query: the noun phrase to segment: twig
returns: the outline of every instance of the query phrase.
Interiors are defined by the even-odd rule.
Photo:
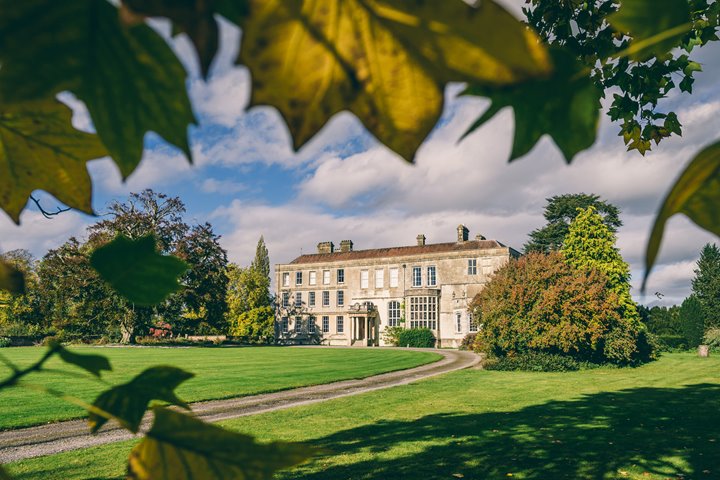
[[[48,219],[52,219],[53,217],[65,212],[69,211],[70,209],[69,207],[63,208],[57,207],[57,211],[53,212],[48,211],[44,209],[40,203],[39,199],[38,199],[31,195],[29,198],[33,201],[43,216]]]

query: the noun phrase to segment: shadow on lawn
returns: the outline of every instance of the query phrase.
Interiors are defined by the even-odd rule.
[[[637,475],[657,478],[720,479],[720,385],[700,384],[677,389],[642,388],[588,395],[577,401],[555,401],[506,413],[499,412],[479,414],[439,414],[426,416],[412,422],[389,421],[342,431],[310,443],[329,449],[337,455],[350,455],[360,452],[370,453],[373,457],[347,465],[327,465],[324,459],[284,474],[290,478],[319,479],[346,479],[350,478],[397,479],[454,478],[452,474],[462,474],[464,479],[507,478],[540,479],[607,479],[622,478],[621,470],[631,469]],[[375,457],[392,447],[399,447],[399,453],[388,460]],[[428,442],[424,444],[403,446],[414,442]],[[668,457],[676,457],[674,464],[668,461]]]

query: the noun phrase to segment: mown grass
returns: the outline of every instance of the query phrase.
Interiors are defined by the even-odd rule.
[[[689,354],[668,354],[658,361],[636,369],[600,369],[568,373],[495,372],[471,370],[462,371],[400,387],[257,416],[245,417],[223,422],[224,426],[258,436],[261,441],[280,440],[303,441],[331,452],[295,469],[280,472],[280,479],[488,479],[499,478],[534,479],[720,479],[720,358],[701,359]],[[122,443],[24,461],[9,465],[12,472],[22,479],[122,478],[125,460],[134,442]]]
[[[196,401],[227,398],[275,391],[304,386],[365,377],[394,370],[404,369],[431,362],[441,358],[437,353],[378,349],[344,349],[267,347],[247,348],[153,348],[77,347],[73,351],[106,355],[111,361],[114,371],[103,374],[103,379],[110,384],[123,383],[147,367],[161,364],[178,366],[197,375],[179,387],[179,396],[187,401]],[[0,430],[82,417],[85,413],[82,409],[31,389],[23,388],[11,388],[0,391]],[[57,360],[53,360],[46,365],[52,370],[27,376],[27,383],[57,390],[91,402],[106,385]],[[30,365],[41,356],[43,349],[38,347],[1,349],[0,354],[21,366]],[[11,371],[0,363],[0,378],[4,378]]]

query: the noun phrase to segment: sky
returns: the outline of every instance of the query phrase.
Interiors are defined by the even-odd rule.
[[[416,235],[423,233],[430,244],[455,240],[457,224],[466,224],[472,237],[478,233],[520,250],[531,231],[544,225],[543,210],[547,197],[567,193],[594,193],[621,208],[624,225],[618,232],[618,247],[631,268],[635,300],[645,304],[677,304],[689,294],[693,270],[703,244],[717,240],[680,215],[670,219],[658,261],[648,281],[647,295],[640,296],[644,252],[654,216],[666,192],[693,155],[720,132],[720,62],[720,45],[710,45],[692,53],[695,60],[703,64],[704,72],[697,74],[693,95],[676,93],[661,104],[661,108],[677,111],[684,135],[666,140],[644,156],[626,150],[615,126],[603,112],[597,142],[567,166],[551,139],[545,137],[527,156],[508,164],[513,128],[513,113],[507,109],[463,141],[457,140],[490,103],[485,99],[456,97],[462,85],[449,85],[446,91],[446,107],[439,124],[418,151],[415,165],[408,164],[369,135],[360,122],[349,113],[338,113],[299,153],[292,150],[289,133],[278,113],[270,107],[247,108],[249,96],[249,71],[233,64],[241,37],[238,29],[223,21],[221,49],[207,82],[201,79],[189,42],[183,36],[169,41],[189,71],[188,87],[199,125],[189,128],[194,164],[190,165],[181,152],[150,132],[146,137],[146,150],[139,168],[124,183],[116,166],[107,158],[89,162],[95,212],[102,215],[108,203],[147,188],[181,198],[186,203],[188,223],[211,222],[231,260],[244,266],[251,262],[259,236],[264,235],[272,263],[286,263],[302,253],[314,253],[318,242],[352,239],[356,249],[415,244]],[[4,213],[0,213],[0,250],[26,248],[38,257],[74,236],[83,237],[85,228],[98,219],[72,210],[48,221],[30,204],[17,227]],[[73,108],[76,128],[93,131],[85,106],[68,93],[59,97]],[[55,199],[38,191],[38,195],[48,211],[59,205]],[[167,37],[168,26],[159,21],[153,25]],[[517,15],[522,1],[507,3]]]

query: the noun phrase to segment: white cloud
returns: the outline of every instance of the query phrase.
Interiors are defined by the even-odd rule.
[[[16,225],[5,215],[0,214],[0,231],[2,235],[0,239],[0,246],[4,252],[16,249],[27,249],[37,257],[42,257],[48,250],[59,246],[72,236],[82,237],[87,226],[93,222],[93,218],[75,211],[65,212],[51,219],[47,219],[39,212],[35,210],[25,210],[21,216],[21,226]],[[43,202],[44,207],[48,208],[49,202]]]
[[[214,193],[231,194],[246,190],[248,186],[242,183],[229,180],[223,180],[212,178],[205,178],[200,185],[201,190],[207,193]]]

